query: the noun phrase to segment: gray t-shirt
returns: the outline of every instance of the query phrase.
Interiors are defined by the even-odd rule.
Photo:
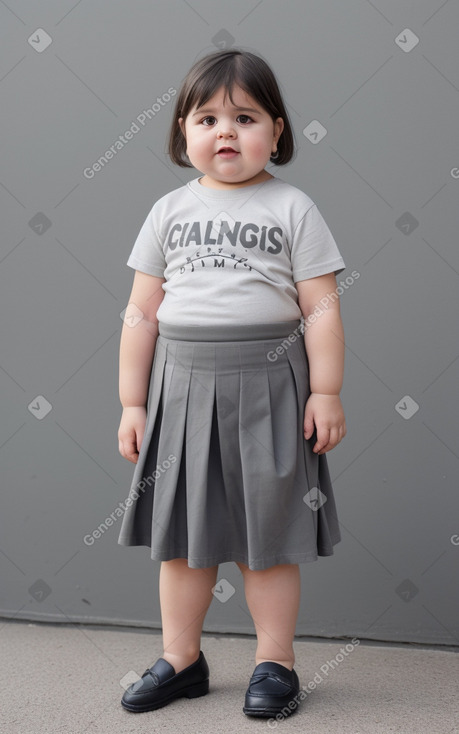
[[[158,320],[163,323],[182,326],[269,323],[301,319],[302,314],[298,304],[298,295],[294,283],[332,272],[338,274],[344,270],[345,265],[333,236],[314,202],[302,191],[278,178],[274,177],[262,183],[230,190],[216,189],[202,186],[197,178],[160,198],[154,205],[141,228],[127,263],[132,268],[151,275],[166,278],[163,287],[165,295],[157,313]]]

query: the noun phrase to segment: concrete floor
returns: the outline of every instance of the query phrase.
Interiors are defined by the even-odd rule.
[[[255,637],[203,634],[202,647],[210,667],[210,693],[198,699],[178,699],[160,710],[139,714],[130,713],[121,708],[122,680],[127,686],[162,654],[161,635],[148,630],[79,625],[18,622],[0,619],[1,647],[0,734],[153,734],[160,731],[178,734],[217,734],[278,731],[318,734],[365,734],[399,732],[403,734],[459,734],[459,657],[456,651],[365,642],[308,640],[295,640],[296,668],[302,688],[307,694],[297,713],[282,722],[246,717],[242,711],[245,692],[255,664]]]

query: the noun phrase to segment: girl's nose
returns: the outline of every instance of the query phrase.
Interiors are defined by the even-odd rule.
[[[217,138],[235,137],[236,133],[234,128],[232,127],[230,123],[222,123],[218,126],[217,133]]]

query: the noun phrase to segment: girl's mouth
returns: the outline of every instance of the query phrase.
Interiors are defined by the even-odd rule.
[[[222,149],[218,151],[218,155],[223,158],[228,159],[233,158],[239,154],[239,153],[230,148],[222,148]]]

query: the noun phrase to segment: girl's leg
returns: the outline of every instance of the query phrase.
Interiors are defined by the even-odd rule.
[[[187,559],[181,558],[161,563],[159,583],[164,652],[162,657],[174,667],[176,674],[196,661],[199,655],[203,621],[213,598],[212,589],[216,582],[218,566],[200,569],[193,569],[188,567]]]
[[[295,658],[293,648],[293,641],[299,608],[300,596],[300,573],[298,564],[287,564],[277,565],[264,570],[256,571],[250,570],[246,564],[238,563],[243,576],[247,604],[254,622],[258,642],[256,656],[256,664],[267,661],[276,662],[290,669],[294,666]]]

